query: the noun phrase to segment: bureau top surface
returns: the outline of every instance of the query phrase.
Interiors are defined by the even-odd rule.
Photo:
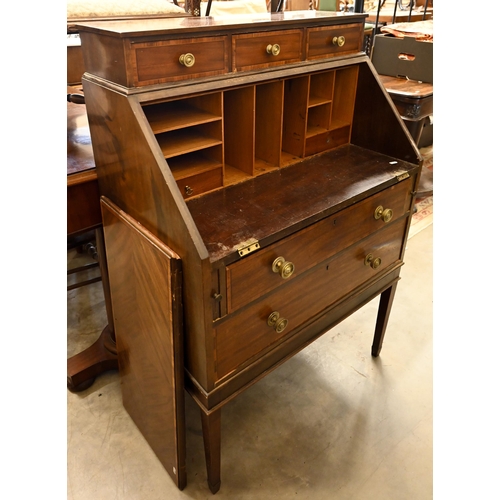
[[[417,166],[388,156],[351,145],[346,145],[304,160],[294,165],[259,176],[253,179],[188,201],[187,205],[206,245],[212,262],[224,259],[228,263],[238,256],[237,248],[256,239],[262,244],[269,244],[291,233],[363,199],[372,194],[398,182],[398,177],[414,170]]]
[[[78,31],[86,31],[124,38],[135,37],[145,37],[169,34],[183,34],[237,29],[241,28],[264,29],[271,28],[275,29],[314,24],[342,24],[350,22],[364,22],[366,14],[307,10],[305,11],[289,11],[277,13],[262,13],[235,15],[224,17],[208,17],[180,16],[176,17],[134,20],[106,21],[84,23],[78,24]]]

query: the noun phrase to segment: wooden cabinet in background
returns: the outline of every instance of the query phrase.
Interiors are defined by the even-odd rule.
[[[221,408],[229,401],[376,296],[382,296],[371,354],[379,355],[400,271],[421,164],[420,156],[366,54],[361,51],[365,15],[310,11],[218,18],[169,19],[79,25],[86,70],[83,81],[99,183],[120,372],[124,380],[124,404],[180,489],[186,483],[182,385],[190,393],[201,409],[209,487],[214,493],[220,488],[220,452]],[[164,408],[169,408],[168,437],[161,431],[166,426]],[[144,343],[144,366],[136,355]],[[175,268],[175,284],[167,278]]]

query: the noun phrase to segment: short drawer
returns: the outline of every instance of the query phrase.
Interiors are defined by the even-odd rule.
[[[199,195],[206,192],[217,188],[223,186],[223,178],[222,165],[221,167],[203,172],[201,172],[175,180],[184,199]]]
[[[413,179],[410,178],[345,209],[274,244],[260,250],[227,267],[227,306],[230,313],[289,281],[294,280],[304,272],[375,231],[391,223],[406,213],[410,208]],[[388,222],[384,222],[384,217],[375,218],[375,212],[378,207],[392,211],[392,216]],[[281,256],[284,261],[279,270],[279,264],[272,265]],[[293,264],[293,273],[286,278],[286,270],[290,270],[291,265],[287,263]]]
[[[232,71],[238,71],[256,69],[289,63],[302,61],[302,52],[303,30],[283,30],[281,31],[273,31],[262,33],[256,33],[237,35],[233,36],[232,43],[233,64]]]
[[[350,124],[323,132],[312,135],[306,138],[305,152],[305,156],[313,155],[319,152],[325,151],[349,142],[351,128]]]
[[[356,23],[337,26],[310,28],[307,31],[307,50],[306,59],[310,59],[325,58],[357,52],[361,50],[363,41],[364,29],[363,24]]]
[[[137,43],[133,45],[137,79],[136,85],[140,86],[205,76],[210,76],[228,73],[227,39],[224,35],[220,37],[208,37],[192,39],[179,39],[166,41]]]
[[[305,322],[312,319],[364,283],[375,278],[400,259],[402,243],[409,218],[404,217],[360,242],[353,245],[332,259],[327,261],[293,281],[278,289],[259,301],[224,321],[215,329],[217,362],[216,369],[218,380],[226,376],[298,328]],[[273,325],[272,318],[276,320]]]

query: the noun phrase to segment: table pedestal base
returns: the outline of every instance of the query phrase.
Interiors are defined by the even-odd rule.
[[[84,390],[91,386],[97,376],[109,370],[118,369],[118,363],[116,345],[113,334],[109,326],[106,326],[97,341],[88,348],[67,360],[67,387],[72,392],[79,392]]]

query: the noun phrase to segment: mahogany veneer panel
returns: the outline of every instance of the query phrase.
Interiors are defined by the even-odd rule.
[[[182,289],[181,261],[175,253],[110,201],[105,198],[101,202],[106,243],[107,255],[121,385],[124,406],[175,483],[182,489],[186,483],[184,411],[183,356],[182,307],[181,303]]]

